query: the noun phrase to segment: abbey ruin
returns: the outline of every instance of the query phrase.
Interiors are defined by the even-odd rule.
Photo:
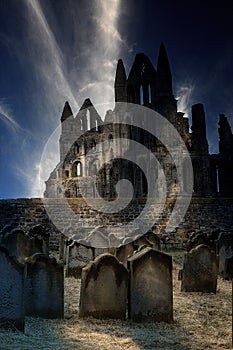
[[[118,146],[123,156],[127,151],[127,144],[120,140],[127,138],[135,140],[149,148],[156,156],[162,164],[170,190],[176,183],[176,170],[174,165],[167,153],[157,140],[150,135],[144,130],[139,130],[131,125],[115,126],[110,122],[115,120],[116,109],[107,111],[104,122],[90,100],[86,99],[75,117],[68,102],[65,103],[61,119],[62,132],[60,139],[60,162],[52,172],[46,184],[45,197],[50,198],[66,197],[71,198],[81,197],[80,184],[85,187],[85,193],[90,197],[96,198],[96,191],[90,180],[92,174],[98,172],[97,181],[97,189],[101,197],[111,199],[115,197],[115,186],[119,179],[125,178],[131,181],[135,189],[134,194],[135,198],[146,198],[147,188],[146,180],[147,174],[140,173],[136,166],[119,158],[108,163],[107,159],[114,158],[113,141],[118,139]],[[190,128],[188,117],[184,117],[184,113],[177,110],[177,101],[173,96],[172,76],[165,46],[161,44],[156,70],[147,55],[140,53],[136,55],[135,60],[127,78],[124,66],[122,59],[118,61],[115,79],[115,103],[127,102],[147,107],[159,113],[172,123],[181,136],[187,148],[192,161],[194,182],[193,197],[233,197],[233,137],[229,123],[225,115],[221,114],[219,121],[219,154],[210,154],[208,142],[206,135],[206,124],[204,108],[202,104],[196,104],[192,106],[192,124]],[[185,158],[183,164],[184,179],[187,179]],[[148,159],[143,159],[144,164],[148,164],[147,173],[151,171]],[[96,145],[104,142],[105,146],[100,151]],[[87,158],[86,154],[92,150],[92,157]],[[175,192],[171,190],[168,193],[168,197]],[[70,144],[71,139],[76,141]]]

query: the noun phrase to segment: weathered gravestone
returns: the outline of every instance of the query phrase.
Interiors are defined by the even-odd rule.
[[[153,247],[153,244],[148,241],[150,240],[147,240],[145,236],[140,236],[135,240],[133,242],[134,246],[134,250],[138,250],[140,247],[145,246],[149,247]]]
[[[57,318],[64,318],[64,273],[63,264],[57,263],[55,258],[51,258],[44,254],[36,253],[27,261],[26,268],[25,293],[25,301],[26,315],[28,316],[48,318],[50,319]]]
[[[215,254],[208,246],[204,245],[200,245],[184,255],[184,261],[182,273],[181,291],[190,292],[209,292],[216,293],[217,284],[218,266],[218,260]]]
[[[220,250],[224,245],[224,247],[229,248],[230,246],[233,250],[233,232],[224,231],[220,233],[217,240],[215,241],[216,243],[216,252],[218,255]]]
[[[134,250],[134,245],[131,238],[127,244],[128,239],[123,242],[124,244],[120,247],[116,249],[116,256],[119,261],[123,263],[126,268],[127,268],[127,261],[129,257],[133,254]]]
[[[67,248],[66,269],[66,277],[71,277],[80,278],[81,276],[83,266],[84,268],[90,261],[94,260],[94,248],[81,245],[77,242],[72,242]]]
[[[95,258],[98,256],[109,252],[110,243],[108,235],[108,232],[103,228],[99,228],[91,231],[86,240],[88,245],[93,247],[95,248],[94,253]]]
[[[171,322],[173,319],[173,301],[172,278],[172,257],[168,255],[148,247],[146,247],[132,256],[132,257],[128,259],[128,266],[130,273],[129,302],[129,318],[136,322],[151,321],[160,321]]]
[[[24,266],[22,265],[13,258],[10,258],[6,249],[0,246],[0,273],[1,277],[0,286],[0,327],[18,329],[24,331],[25,320],[24,303],[23,299],[24,281]]]
[[[95,261],[86,266],[82,271],[81,289],[80,298],[79,313],[80,317],[92,316],[98,318],[113,318],[126,319],[126,313],[127,295],[128,287],[128,271],[112,254],[103,254],[96,258]]]
[[[2,243],[6,248],[8,251],[10,256],[14,256],[20,263],[24,263],[26,259],[32,255],[32,240],[23,230],[16,228],[11,231],[6,233],[3,238]]]
[[[192,234],[187,242],[187,251],[189,251],[198,246],[203,244],[209,246],[209,241],[206,233],[201,231],[197,231]]]
[[[233,248],[229,246],[230,247],[227,247],[223,245],[220,249],[219,252],[219,273],[223,278],[224,279],[231,279],[231,271],[232,267],[231,266],[233,258]]]
[[[152,231],[148,231],[145,236],[145,237],[148,241],[151,245],[152,243],[152,248],[156,249],[157,250],[161,250],[161,242],[159,237]]]
[[[49,234],[45,227],[40,224],[39,224],[32,226],[29,232],[29,235],[34,238],[34,245],[32,249],[34,249],[34,253],[39,252],[49,255]]]

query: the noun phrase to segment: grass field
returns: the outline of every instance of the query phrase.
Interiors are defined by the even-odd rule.
[[[65,318],[61,320],[50,320],[27,318],[25,332],[24,334],[18,331],[0,331],[0,350],[7,350],[124,350],[154,349],[159,350],[216,350],[231,349],[231,282],[219,278],[218,283],[217,294],[189,293],[180,292],[180,283],[177,278],[179,268],[181,263],[182,255],[177,253],[173,255],[174,303],[174,320],[173,324],[159,323],[137,324],[130,321],[108,320],[98,320],[93,318],[79,319],[78,314],[78,309],[80,281],[73,278],[65,278]]]

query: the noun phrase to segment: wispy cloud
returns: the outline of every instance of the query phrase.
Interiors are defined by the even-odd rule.
[[[192,102],[192,98],[194,90],[194,85],[189,84],[186,84],[178,86],[177,91],[177,95],[176,99],[178,100],[178,110],[184,113],[187,118],[190,114],[191,106]]]
[[[48,8],[44,9],[38,0],[24,0],[28,11],[28,35],[29,59],[41,86],[38,96],[37,106],[42,115],[46,112],[48,118],[53,119],[55,126],[59,119],[56,113],[59,107],[68,99],[75,114],[85,97],[90,97],[103,117],[106,107],[101,108],[101,104],[115,100],[113,88],[116,64],[123,41],[118,30],[118,26],[120,6],[120,0],[101,0],[92,5],[78,22],[77,19],[79,8],[75,2],[72,8],[67,5],[69,24],[73,37],[72,48],[65,43],[58,43],[57,36],[61,35],[59,27],[54,22],[52,27],[49,21],[51,13],[45,11],[52,11]],[[24,171],[20,172],[22,176],[26,176],[29,186],[29,196],[41,196],[41,180],[38,173],[43,173],[43,178],[46,179],[57,163],[57,157],[51,157],[43,160],[44,165],[38,161],[34,162],[29,173]],[[40,107],[43,100],[44,109]],[[27,163],[31,163],[30,158]]]
[[[55,111],[58,109],[57,104],[68,99],[74,108],[78,108],[78,104],[75,97],[71,86],[66,76],[63,55],[54,35],[38,0],[24,0],[29,13],[28,20],[28,35],[30,48],[29,53],[31,56],[31,62],[38,77],[41,83],[41,90],[39,96],[40,98],[44,97],[47,101],[46,107],[50,109],[49,114],[53,114],[52,117],[54,118]]]
[[[13,131],[17,131],[21,129],[20,125],[19,125],[13,117],[13,116],[12,112],[10,108],[7,104],[4,99],[0,99],[0,117],[2,121],[10,127]]]

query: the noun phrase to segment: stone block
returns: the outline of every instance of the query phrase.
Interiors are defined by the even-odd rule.
[[[64,318],[64,273],[63,264],[57,263],[55,258],[51,258],[44,254],[36,253],[26,263],[25,297],[26,316],[41,317],[50,319],[57,318]]]
[[[128,259],[128,268],[130,272],[129,303],[129,318],[136,322],[153,321],[160,321],[171,322],[173,319],[173,301],[172,278],[172,257],[168,255],[148,247],[146,247],[132,256],[132,257]]]
[[[209,292],[216,293],[217,284],[218,266],[218,260],[215,253],[206,245],[199,245],[187,253],[185,253],[184,259],[181,288],[181,291],[190,292]]]
[[[114,318],[125,319],[126,317],[127,294],[128,288],[128,271],[112,254],[103,254],[96,258],[94,262],[92,262],[84,268],[83,267],[82,274],[79,313],[80,317],[92,316],[98,318]]]
[[[24,332],[25,321],[24,302],[23,297],[24,299],[24,266],[17,261],[13,258],[9,257],[8,253],[6,249],[0,246],[0,272],[1,276],[0,291],[0,328],[7,328],[18,329]]]

